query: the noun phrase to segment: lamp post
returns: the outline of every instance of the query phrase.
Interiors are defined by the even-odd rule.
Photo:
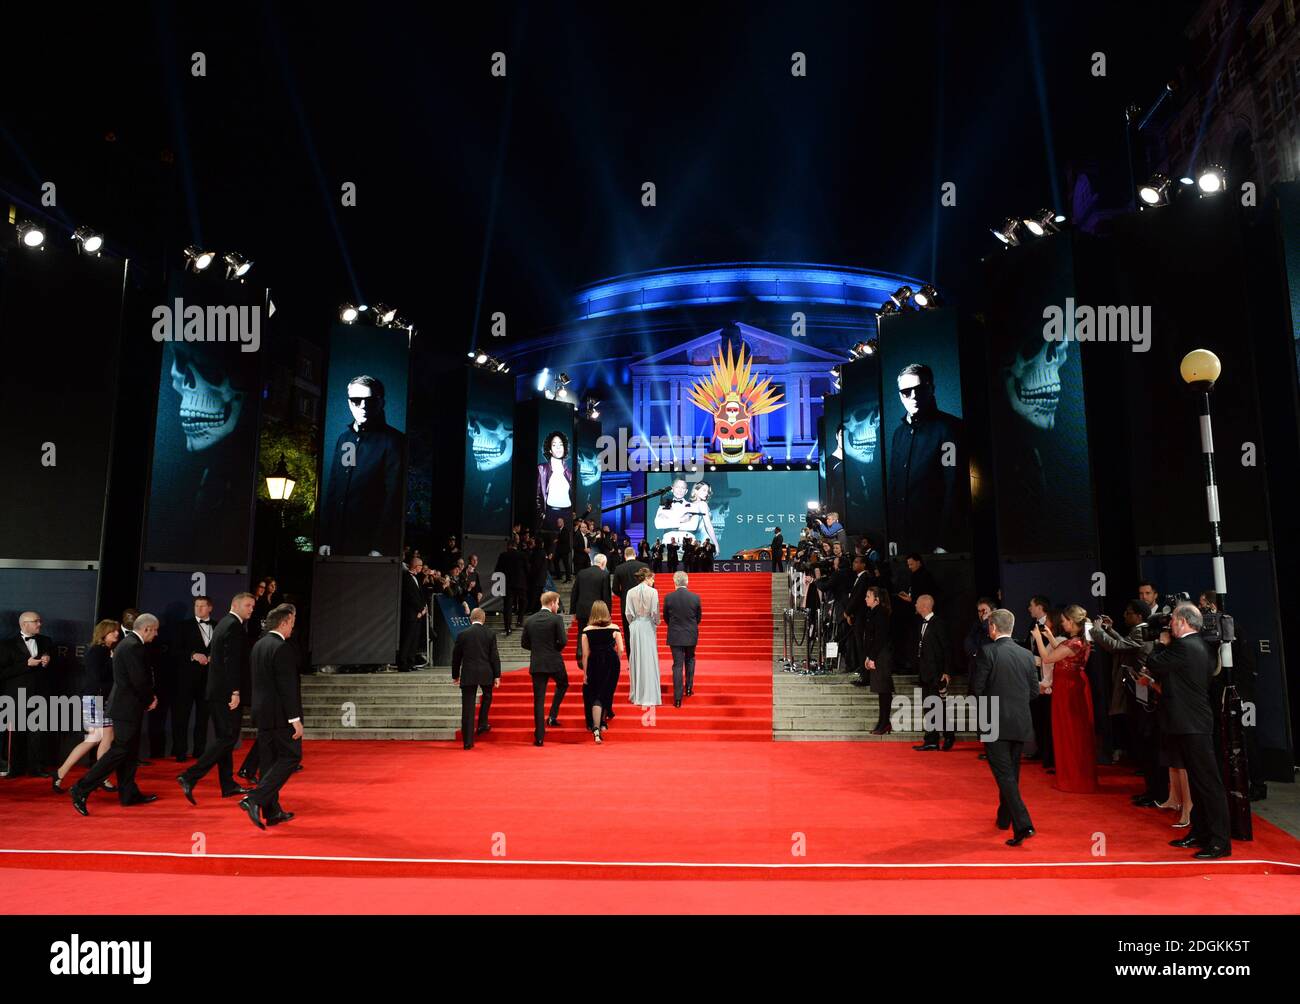
[[[1232,633],[1225,629],[1219,652],[1224,682],[1219,713],[1219,725],[1223,761],[1221,765],[1227,794],[1232,838],[1244,840],[1253,839],[1252,817],[1249,799],[1249,774],[1241,724],[1242,709],[1233,674]],[[1211,419],[1210,395],[1221,373],[1221,363],[1217,355],[1207,349],[1198,349],[1186,354],[1180,365],[1180,373],[1184,381],[1197,392],[1200,430],[1208,514],[1211,530],[1211,555],[1214,584],[1220,613],[1226,613],[1227,599],[1226,573],[1222,545]]]
[[[278,517],[273,543],[273,574],[279,575],[278,562],[280,539],[280,532],[285,524],[284,505],[291,496],[297,481],[290,475],[282,452],[272,473],[266,477],[268,496],[276,505]]]

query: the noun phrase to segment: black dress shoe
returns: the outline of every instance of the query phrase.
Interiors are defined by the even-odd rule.
[[[247,798],[243,798],[238,804],[240,808],[245,811],[255,826],[265,831],[265,826],[259,816],[259,811],[257,806],[249,801]]]
[[[688,697],[693,696],[694,692],[693,693],[693,688],[688,688],[685,692],[685,696]]]
[[[292,812],[283,811],[266,819],[266,825],[275,825],[292,820],[296,814]]]
[[[940,747],[936,744],[927,744],[915,745],[912,748],[917,751],[938,751]]]
[[[681,699],[678,699],[674,701],[674,707],[676,708],[680,708],[681,706]]]
[[[252,788],[240,787],[235,787],[235,788],[222,792],[220,797],[227,798],[237,796],[243,796],[251,793],[256,789]]]
[[[1035,831],[1032,827],[1026,830],[1014,833],[1012,837],[1007,839],[1005,842],[1008,846],[1019,846],[1026,839],[1035,835]]]
[[[1179,848],[1204,847],[1206,842],[1201,839],[1193,836],[1175,839],[1168,842],[1171,847]]]
[[[77,812],[84,816],[88,816],[88,811],[86,803],[86,797],[78,792],[75,787],[69,791],[72,803]]]
[[[158,795],[154,794],[147,794],[141,793],[134,798],[121,803],[123,806],[131,806],[151,803],[158,800]]]
[[[940,750],[944,751],[951,751],[955,743],[955,737],[949,737],[944,740]]]
[[[554,717],[546,719],[546,725],[549,727],[560,727],[560,722],[555,718]]]
[[[539,739],[535,739],[534,744],[536,747],[540,747],[544,745],[543,740]]]
[[[615,718],[615,714],[611,709],[605,717],[607,721],[611,721]]]
[[[177,782],[180,786],[185,798],[189,801],[191,805],[198,805],[193,796],[193,792],[194,784],[183,774],[176,778]]]
[[[879,736],[890,734],[892,731],[892,726],[886,725],[887,726],[877,728],[872,730],[871,734]]]
[[[474,744],[472,742],[463,744],[463,749],[467,750],[471,750],[474,748]]]
[[[476,728],[476,735],[481,735],[491,731],[491,724],[485,724]]]
[[[1212,860],[1231,856],[1231,851],[1229,847],[1221,845],[1212,845],[1203,848],[1192,855],[1193,859]]]

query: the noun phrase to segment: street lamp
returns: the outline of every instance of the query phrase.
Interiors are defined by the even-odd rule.
[[[291,496],[296,484],[287,467],[282,451],[272,473],[266,477],[267,492],[270,498],[276,505],[278,516],[273,542],[273,573],[279,575],[278,562],[281,532],[285,524],[285,504]]]
[[[1232,839],[1252,840],[1252,817],[1249,799],[1249,775],[1242,728],[1242,708],[1233,673],[1231,620],[1224,617],[1225,624],[1220,645],[1220,659],[1224,679],[1219,718],[1223,756],[1222,768],[1227,792]],[[1211,553],[1214,588],[1218,596],[1218,611],[1225,614],[1227,603],[1226,569],[1223,555],[1211,419],[1210,395],[1223,369],[1216,353],[1198,348],[1187,354],[1180,363],[1180,373],[1184,381],[1198,393],[1198,407],[1208,514],[1211,530]]]

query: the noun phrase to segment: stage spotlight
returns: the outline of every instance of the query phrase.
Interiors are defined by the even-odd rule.
[[[79,252],[89,254],[98,255],[103,247],[103,236],[86,226],[76,228],[71,238],[76,241]]]
[[[549,400],[555,400],[555,394],[552,390],[548,389],[544,393],[545,397]]]
[[[865,343],[862,354],[865,356],[870,356],[875,354],[877,349],[877,341],[873,339]]]
[[[919,307],[923,309],[934,309],[937,305],[938,299],[938,295],[934,286],[930,284],[926,284],[913,296],[913,302]]]
[[[712,471],[716,471],[716,465],[709,465],[709,470]]]
[[[805,465],[805,469],[807,470],[811,470],[813,465],[809,464],[811,463],[806,463]]]
[[[583,406],[583,417],[589,419],[599,419],[599,409],[598,411],[599,400],[589,395],[584,401]]]
[[[1210,164],[1201,170],[1196,179],[1197,186],[1203,194],[1213,194],[1223,191],[1226,187],[1226,173],[1222,167],[1216,164]]]
[[[226,266],[226,279],[244,278],[254,263],[235,252],[228,252],[223,257],[223,261]]]
[[[810,510],[814,510],[819,509],[820,505],[819,501],[815,500],[811,500],[807,502],[807,508]]]
[[[1056,225],[1056,214],[1053,210],[1043,209],[1038,212],[1021,220],[1027,230],[1035,236],[1040,237],[1059,231]]]
[[[1184,186],[1191,186],[1195,184],[1194,178],[1184,175],[1179,178],[1179,183]]]
[[[569,375],[562,371],[557,378],[557,382],[560,387],[565,387],[569,385],[571,381]]]
[[[766,465],[766,469],[770,471],[771,470],[773,470],[773,466],[770,462]]]
[[[904,285],[890,295],[889,299],[900,309],[905,306],[913,298],[913,292],[910,286]]]
[[[29,248],[38,248],[43,244],[45,237],[44,230],[36,224],[29,221],[19,224],[16,229],[19,240],[22,245]]]
[[[375,323],[379,326],[383,327],[392,324],[397,315],[396,308],[380,303],[373,308],[375,313]]]
[[[1149,206],[1157,206],[1169,203],[1170,179],[1162,174],[1155,174],[1147,183],[1138,189],[1138,194],[1143,203]]]
[[[1006,218],[998,228],[992,229],[993,235],[1006,246],[1016,246],[1020,243],[1019,232],[1021,225],[1019,221],[1013,218]]]
[[[192,245],[185,249],[183,253],[187,262],[187,266],[197,273],[206,270],[212,263],[215,258],[215,252],[206,251],[196,246]]]
[[[475,362],[480,366],[484,365],[487,361],[488,358],[486,354],[479,352],[475,358]]]
[[[350,324],[355,322],[360,314],[357,307],[350,303],[343,303],[339,309],[339,319],[344,323]]]
[[[887,300],[876,314],[877,320],[899,313],[899,307],[891,300]]]
[[[1054,217],[1054,222],[1057,224],[1061,224],[1066,222],[1066,215],[1058,213]]]
[[[754,468],[753,464],[749,464],[748,466],[747,464],[747,470],[752,471]]]
[[[501,361],[496,362],[496,370],[503,373],[508,372],[509,368],[508,365]]]

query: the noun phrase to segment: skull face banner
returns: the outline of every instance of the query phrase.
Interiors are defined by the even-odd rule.
[[[509,530],[515,445],[514,383],[512,377],[471,367],[466,373],[468,410],[466,428],[465,483],[463,529],[467,534],[503,535]]]
[[[753,418],[785,406],[778,391],[772,387],[770,377],[760,380],[752,372],[752,357],[746,358],[746,348],[742,345],[737,355],[733,355],[732,345],[728,341],[724,354],[721,349],[712,361],[712,369],[708,377],[696,382],[691,391],[691,400],[699,407],[712,415],[714,420],[713,438],[718,450],[702,455],[705,461],[712,464],[749,464],[761,459],[761,453],[750,450],[750,444],[756,441]]]
[[[175,343],[170,373],[172,389],[179,395],[179,419],[188,451],[195,452],[212,447],[228,436],[238,423],[246,393],[234,385],[225,361],[205,358],[200,348],[184,343]]]
[[[1019,416],[1038,429],[1051,430],[1054,425],[1061,392],[1060,371],[1068,356],[1070,342],[1039,339],[1035,349],[1032,342],[1030,348],[1017,348],[1010,364],[1003,371],[1008,403]]]

